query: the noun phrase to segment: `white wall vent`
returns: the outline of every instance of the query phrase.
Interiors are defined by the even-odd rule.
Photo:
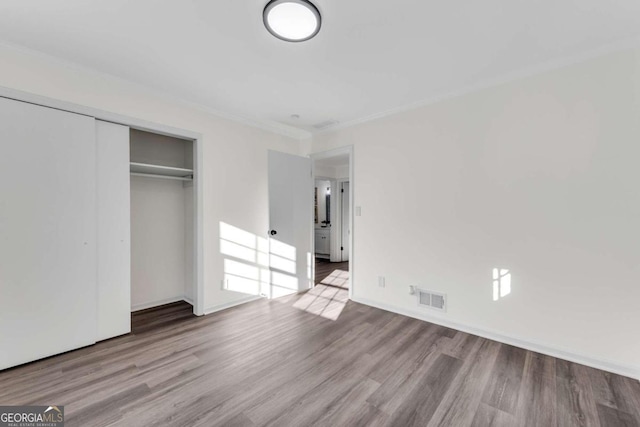
[[[433,309],[441,311],[446,311],[446,295],[441,293],[434,292],[420,289],[417,289],[417,293],[418,305],[422,307],[427,307]]]

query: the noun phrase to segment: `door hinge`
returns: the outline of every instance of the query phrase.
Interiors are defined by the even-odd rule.
[[[341,189],[341,192],[344,193],[344,189]]]
[[[342,250],[340,251],[344,250],[344,247],[341,246],[340,250]]]

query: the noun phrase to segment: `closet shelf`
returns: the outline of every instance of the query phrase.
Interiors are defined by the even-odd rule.
[[[192,169],[188,169],[141,163],[131,162],[130,165],[130,174],[136,176],[143,176],[159,178],[173,179],[187,181],[192,181],[194,172]]]

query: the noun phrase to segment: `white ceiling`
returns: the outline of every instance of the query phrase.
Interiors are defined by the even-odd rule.
[[[423,0],[314,0],[323,15],[323,26],[317,38],[299,44],[283,42],[270,35],[263,26],[261,13],[266,0],[4,0],[0,1],[0,42],[22,46],[135,82],[218,111],[261,123],[282,124],[314,132],[313,125],[333,119],[342,125],[520,73],[538,66],[633,40],[640,36],[640,0],[525,0],[443,1]],[[293,113],[301,116],[297,120],[290,117]]]

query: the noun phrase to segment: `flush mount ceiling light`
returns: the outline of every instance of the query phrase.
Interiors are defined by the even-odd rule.
[[[319,32],[321,25],[321,16],[318,10],[313,4],[306,0],[271,0],[265,7],[263,13],[263,19],[265,26],[270,33],[281,40],[292,42],[300,42],[308,40],[312,38]]]

